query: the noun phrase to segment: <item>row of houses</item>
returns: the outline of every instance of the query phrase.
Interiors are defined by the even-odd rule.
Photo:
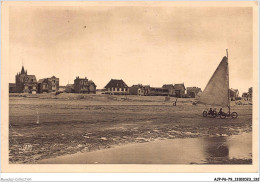
[[[69,84],[65,86],[59,86],[59,78],[54,76],[37,80],[35,75],[31,75],[27,74],[27,69],[26,71],[23,66],[20,72],[16,74],[15,79],[15,83],[9,83],[9,93],[29,93],[33,94],[40,93],[48,93],[61,91],[62,92],[73,93],[96,94],[96,85],[92,80],[88,80],[88,77],[82,78],[76,77],[73,84]],[[130,87],[122,80],[115,79],[111,79],[108,83],[104,88],[104,93],[107,94],[140,95],[141,96],[155,96],[159,95],[164,96],[187,97],[195,97],[202,90],[197,87],[189,87],[185,88],[184,83],[178,84],[166,84],[161,87],[152,87],[149,85],[144,85],[140,84]],[[185,93],[187,89],[187,94]]]
[[[184,83],[178,84],[165,84],[161,87],[152,87],[149,85],[145,85],[139,84],[128,87],[126,83],[123,80],[111,79],[107,85],[106,84],[104,92],[105,94],[124,95],[129,95],[150,96],[164,96],[185,97],[193,97],[193,98],[202,92],[200,88],[196,87],[189,87],[185,88]],[[186,92],[187,89],[187,94]]]
[[[53,76],[48,78],[44,78],[37,80],[35,75],[28,75],[26,71],[22,65],[21,72],[17,73],[15,77],[15,83],[9,83],[9,93],[30,93],[34,94],[39,93],[61,92],[91,94],[96,94],[96,85],[93,81],[88,79],[87,77],[83,78],[79,78],[78,75],[74,80],[74,84],[68,84],[65,86],[59,86],[59,78]],[[187,97],[194,98],[202,93],[201,88],[197,87],[185,87],[184,83],[176,84],[165,84],[161,87],[152,87],[148,85],[137,84],[130,87],[121,79],[111,79],[106,86],[102,89],[102,93],[106,94],[123,95],[128,95],[151,96],[170,96],[182,98],[183,97]],[[231,100],[237,100],[239,97],[239,93],[237,89],[230,88],[230,96]],[[243,93],[242,98],[248,99],[252,98],[252,86],[247,93]]]
[[[230,97],[231,101],[239,100],[242,99],[248,101],[252,101],[253,91],[253,87],[250,87],[248,90],[248,92],[244,92],[242,93],[242,97],[239,96],[239,92],[238,89],[232,89],[231,87],[230,92]]]
[[[170,96],[182,98],[185,97],[194,98],[201,95],[202,91],[202,89],[198,87],[185,87],[184,83],[176,84],[165,84],[161,87],[152,87],[149,85],[145,85],[139,84],[133,85],[129,88],[126,83],[122,80],[111,79],[107,85],[106,85],[104,90],[100,90],[104,93],[106,94],[123,95],[121,94],[128,95],[150,96]],[[232,87],[229,91],[230,95],[230,99],[233,101],[240,99],[238,89],[233,89]],[[252,86],[248,91],[247,96],[248,94],[248,99],[252,98]]]
[[[29,93],[33,94],[40,93],[48,93],[62,91],[60,90],[65,91],[66,87],[60,86],[59,83],[59,78],[58,78],[54,76],[48,78],[44,78],[37,80],[35,75],[28,75],[27,73],[27,69],[26,71],[22,65],[22,67],[21,72],[17,73],[15,77],[15,83],[9,83],[9,92],[12,93]],[[96,93],[96,87],[95,83],[91,80],[88,80],[86,77],[84,78],[75,77],[77,78],[74,81],[73,88],[73,92],[76,93]]]

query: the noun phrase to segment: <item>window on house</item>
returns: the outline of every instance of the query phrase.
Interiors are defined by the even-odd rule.
[[[128,91],[128,88],[125,88],[125,91]]]
[[[119,91],[119,88],[117,88],[117,91]]]
[[[115,91],[115,88],[113,88],[113,91]]]

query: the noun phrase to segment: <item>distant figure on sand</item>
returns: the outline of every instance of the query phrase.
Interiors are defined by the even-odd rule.
[[[36,124],[39,124],[39,114],[37,109],[37,119]]]
[[[176,99],[173,103],[173,106],[176,106],[177,102],[177,97]]]

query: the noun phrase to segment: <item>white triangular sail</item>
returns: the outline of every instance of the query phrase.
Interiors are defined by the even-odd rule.
[[[229,78],[228,63],[228,59],[225,55],[222,60],[212,76],[203,92],[199,99],[199,103],[206,104],[206,105],[219,106],[225,107],[229,106]]]

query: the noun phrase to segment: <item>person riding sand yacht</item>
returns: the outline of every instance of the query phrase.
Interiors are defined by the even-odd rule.
[[[223,113],[222,108],[220,108],[219,114],[222,115]]]
[[[208,113],[210,115],[214,114],[213,113],[213,111],[211,107]]]

